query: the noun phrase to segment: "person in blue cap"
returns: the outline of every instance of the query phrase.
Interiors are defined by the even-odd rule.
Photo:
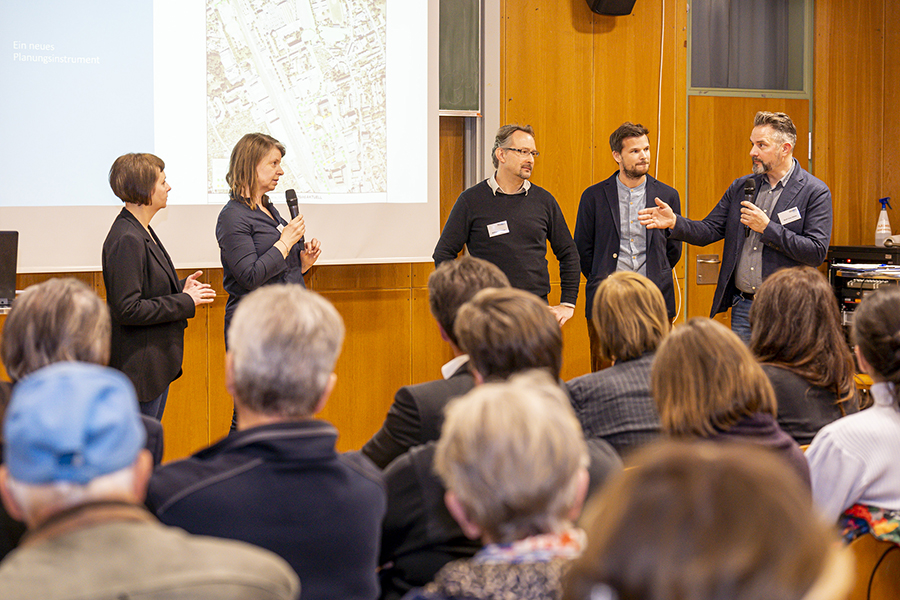
[[[113,369],[85,363],[65,362],[42,368],[19,381],[14,389],[3,427],[4,463],[0,468],[0,496],[11,516],[24,521],[29,530],[21,544],[0,563],[0,589],[5,600],[41,598],[46,600],[136,597],[173,598],[227,598],[294,599],[299,595],[298,577],[283,560],[268,552],[242,543],[188,535],[182,530],[163,526],[141,506],[152,467],[150,453],[144,449],[145,432],[140,419],[134,389],[126,376]]]

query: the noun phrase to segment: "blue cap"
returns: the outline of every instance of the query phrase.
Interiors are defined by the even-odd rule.
[[[19,381],[14,387],[4,424],[4,461],[12,477],[20,482],[38,485],[61,481],[86,484],[97,477],[120,470],[134,463],[145,443],[146,433],[139,415],[137,398],[130,380],[118,370],[86,363],[60,362],[38,370]]]

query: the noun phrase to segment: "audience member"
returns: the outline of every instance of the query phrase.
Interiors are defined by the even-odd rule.
[[[776,400],[769,380],[746,346],[736,334],[721,324],[708,318],[692,318],[686,324],[675,328],[659,347],[651,372],[652,392],[659,408],[662,430],[675,437],[698,438],[727,442],[741,442],[763,446],[778,454],[794,468],[803,481],[809,484],[809,469],[798,444],[779,427],[776,421]]]
[[[13,383],[0,382],[0,424],[6,407],[1,397],[8,397],[17,382],[36,370],[57,362],[77,361],[107,366],[110,354],[110,319],[108,306],[86,284],[71,278],[55,278],[28,287],[16,300],[4,324],[4,334],[0,343],[0,357]],[[15,547],[25,530],[24,524],[11,520],[4,510],[0,510],[0,559]],[[160,464],[163,454],[163,430],[158,420],[141,414],[146,433],[146,448],[151,451],[154,464]],[[0,463],[4,459],[0,449]]]
[[[454,332],[454,325],[458,308],[480,290],[490,287],[509,287],[508,279],[498,267],[487,261],[469,256],[464,256],[456,260],[444,262],[433,271],[428,280],[429,301],[431,312],[437,322],[441,337],[451,347],[454,358],[441,368],[443,379],[403,387],[398,390],[382,427],[362,448],[362,453],[383,469],[394,459],[414,446],[438,439],[443,419],[443,408],[452,398],[463,395],[473,387],[474,381],[470,371],[468,356],[461,350]]]
[[[886,518],[900,523],[900,409],[897,404],[900,393],[900,288],[880,289],[865,298],[854,314],[852,338],[860,368],[875,381],[871,389],[874,406],[826,425],[815,437],[806,454],[811,471],[813,499],[829,520],[837,520],[840,514],[855,505],[859,505],[864,514],[876,509],[893,513]]]
[[[30,532],[21,545],[0,563],[0,588],[4,599],[177,598],[293,599],[299,597],[299,582],[288,565],[272,553],[242,543],[187,535],[184,531],[162,526],[140,506],[152,467],[149,452],[142,449],[145,434],[139,418],[137,398],[127,376],[107,367],[71,362],[48,366],[24,378],[15,386],[4,426],[5,463],[0,469],[0,494],[9,513],[25,522]]]
[[[809,444],[823,426],[847,414],[858,411],[856,386],[854,380],[855,366],[842,330],[837,302],[832,287],[821,273],[813,268],[804,266],[779,270],[765,280],[757,292],[749,314],[751,329],[750,347],[772,384],[776,395],[779,425],[801,445]]]
[[[555,378],[559,377],[562,364],[562,336],[560,330],[549,327],[550,320],[545,305],[534,302],[532,297],[513,289],[486,289],[477,294],[459,309],[455,326],[455,334],[460,343],[461,349],[469,355],[472,372],[477,383],[506,379],[513,374],[531,369],[543,369]]]
[[[432,580],[439,569],[451,560],[471,557],[481,545],[469,540],[451,516],[443,502],[445,491],[442,481],[433,471],[435,443],[429,442],[398,457],[384,472],[388,493],[388,508],[383,527],[381,562],[382,599],[398,599],[412,588],[423,586]],[[557,381],[561,365],[562,341],[560,329],[553,315],[539,299],[524,291],[509,288],[482,290],[458,310],[455,328],[455,335],[463,351],[468,353],[476,383],[505,380],[512,375],[533,369],[541,370]],[[621,462],[612,447],[601,439],[589,440],[591,487],[598,486],[613,471],[621,468]]]
[[[844,600],[853,580],[852,559],[837,545],[835,533],[814,514],[808,490],[790,469],[764,450],[700,443],[667,443],[647,447],[634,455],[630,466],[589,503],[582,520],[588,537],[587,548],[565,576],[563,600]]]
[[[413,600],[463,598],[475,600],[501,598],[538,599],[559,597],[561,571],[581,552],[586,541],[584,532],[571,526],[579,512],[588,487],[588,455],[581,428],[562,390],[544,372],[516,376],[509,382],[484,385],[448,405],[446,419],[435,455],[435,469],[447,488],[445,498],[448,509],[468,538],[481,540],[484,546],[474,557],[448,563],[425,588],[406,597]]]
[[[185,460],[158,468],[151,480],[147,503],[163,523],[179,526],[190,532],[246,541],[273,551],[287,560],[302,579],[304,599],[373,599],[379,595],[376,571],[381,523],[386,507],[381,473],[359,453],[339,454],[334,450],[338,432],[331,424],[313,418],[324,406],[337,380],[333,370],[341,348],[345,328],[335,308],[320,296],[295,284],[264,286],[242,298],[229,329],[229,348],[226,358],[226,380],[237,409],[237,432]]]
[[[585,436],[589,438],[599,437],[607,441],[622,455],[657,438],[660,431],[659,413],[650,393],[650,372],[656,349],[670,329],[665,301],[658,287],[644,276],[628,271],[619,271],[611,275],[600,284],[594,297],[593,319],[597,342],[597,351],[602,361],[614,363],[611,367],[568,381],[568,391]]]

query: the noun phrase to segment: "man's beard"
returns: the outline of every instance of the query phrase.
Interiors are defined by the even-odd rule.
[[[768,173],[771,169],[771,165],[768,165],[761,161],[752,161],[752,172],[757,175]]]
[[[649,172],[649,163],[644,164],[640,164],[636,165],[634,169],[624,168],[624,172],[627,177],[631,179],[639,179],[645,175]],[[643,167],[642,172],[636,169]]]

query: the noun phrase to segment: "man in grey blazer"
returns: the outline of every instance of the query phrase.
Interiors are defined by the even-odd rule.
[[[487,261],[469,256],[464,256],[456,260],[443,262],[431,275],[428,281],[430,309],[437,322],[442,339],[450,345],[455,357],[441,368],[443,379],[403,387],[398,390],[381,429],[360,450],[381,469],[385,468],[391,461],[414,446],[438,439],[443,421],[443,407],[453,398],[463,395],[475,386],[468,364],[468,356],[460,350],[454,331],[454,326],[457,310],[480,290],[490,287],[509,287],[508,279],[498,267]]]
[[[642,210],[639,214],[640,223],[649,229],[668,231],[669,237],[702,246],[724,239],[723,258],[710,316],[732,309],[731,316],[732,329],[747,342],[750,336],[749,311],[756,291],[764,279],[780,268],[805,265],[817,267],[825,260],[830,241],[833,216],[831,194],[826,184],[803,169],[793,155],[797,135],[795,126],[787,114],[760,111],[756,114],[750,138],[753,174],[736,179],[707,217],[698,222],[676,214],[669,205],[657,199],[655,207]]]
[[[662,292],[670,320],[676,316],[676,303],[672,271],[682,255],[682,242],[671,239],[663,230],[649,231],[638,222],[638,210],[655,206],[655,200],[660,199],[669,205],[675,213],[680,213],[679,195],[676,190],[649,175],[650,145],[647,129],[640,124],[625,122],[612,133],[609,140],[613,158],[620,168],[608,178],[587,188],[582,195],[578,210],[574,236],[579,255],[582,272],[586,278],[586,315],[590,340],[592,371],[601,369],[598,346],[598,336],[592,321],[593,298],[599,285],[612,273],[622,271],[639,273],[652,281]]]

